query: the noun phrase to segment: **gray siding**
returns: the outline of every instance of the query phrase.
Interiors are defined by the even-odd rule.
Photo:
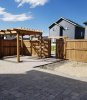
[[[68,36],[66,37],[74,39],[75,33],[75,26],[69,23],[64,20],[60,22],[60,25],[64,27],[66,29],[67,27],[67,30],[63,30],[63,36]]]
[[[67,30],[63,30],[63,36],[68,36],[66,37],[70,38],[74,39],[75,35],[75,26],[69,23],[64,20],[62,20],[59,24],[65,28],[65,29],[68,28]],[[56,25],[49,30],[50,34],[50,36],[61,36],[59,35],[60,33],[60,27]]]
[[[51,34],[48,34],[52,37],[59,36],[60,32],[60,27],[56,25],[50,29],[49,32]]]
[[[85,26],[85,39],[87,39],[87,26]]]

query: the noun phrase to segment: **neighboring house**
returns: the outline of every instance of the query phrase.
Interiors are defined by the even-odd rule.
[[[43,39],[48,39],[48,36],[43,36]]]
[[[34,36],[25,35],[27,36],[23,36],[23,40],[38,40],[38,38]],[[16,38],[16,36],[12,35],[6,35],[5,37],[4,35],[4,40],[15,40]],[[20,35],[20,39],[21,41],[21,37]]]
[[[50,27],[49,25],[49,37],[53,38],[51,37],[56,38],[58,36],[65,36],[72,39],[84,39],[85,28],[82,26],[68,19],[62,18],[60,18],[57,22],[53,23]]]
[[[4,39],[7,40],[12,40],[16,39],[16,36],[12,35],[8,35],[4,36]]]
[[[7,40],[11,40],[16,39],[16,36],[8,35],[3,35],[5,36],[1,35],[0,38],[1,39]]]

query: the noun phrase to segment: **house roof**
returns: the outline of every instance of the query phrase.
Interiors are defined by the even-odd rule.
[[[84,27],[75,22],[69,19],[66,19],[62,17],[60,19],[48,27],[50,28],[50,29],[57,24],[58,24],[63,20],[67,21],[67,22],[72,24],[73,25],[78,27],[82,27],[82,28]]]
[[[85,24],[86,25],[87,25],[87,21],[83,23]]]

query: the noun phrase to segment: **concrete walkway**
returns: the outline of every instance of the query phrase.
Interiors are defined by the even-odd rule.
[[[14,62],[17,60],[14,58],[5,59],[3,60],[4,61],[0,60],[0,100],[87,100],[87,82],[82,81],[73,79],[72,78],[68,78],[63,76],[52,74],[51,71],[48,72],[44,70],[41,70],[37,68],[32,68],[35,67],[37,65],[39,65],[51,63],[57,61],[54,59],[40,59],[27,57],[22,57],[23,62],[22,63],[18,63]]]
[[[23,73],[21,74],[26,73],[26,71],[28,71],[37,66],[43,65],[55,62],[56,61],[58,61],[56,59],[52,58],[41,59],[36,57],[26,56],[22,57],[21,56],[21,61],[22,62],[18,63],[17,64],[16,57],[9,57],[5,58],[2,60],[0,60],[0,74],[16,74]]]

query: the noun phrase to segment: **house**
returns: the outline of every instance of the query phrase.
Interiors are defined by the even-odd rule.
[[[4,36],[4,39],[7,40],[12,40],[16,39],[16,36],[12,35],[8,35]]]
[[[48,39],[48,36],[43,36],[44,41],[46,39]]]
[[[62,17],[58,20],[58,21],[53,23],[53,24],[49,26],[49,37],[52,38],[52,37],[55,38],[58,36],[65,36],[72,39],[84,39],[85,28],[82,26],[68,19],[66,19]]]

